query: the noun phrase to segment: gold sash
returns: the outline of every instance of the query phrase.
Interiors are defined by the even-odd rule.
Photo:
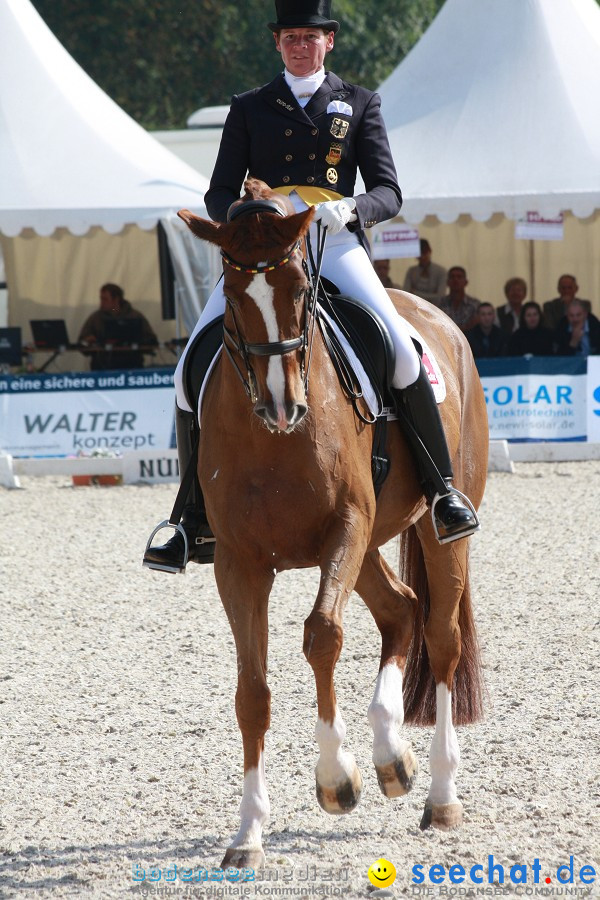
[[[309,206],[318,204],[327,201],[343,199],[343,195],[327,188],[293,185],[285,186],[274,188],[275,191],[284,195],[288,195],[295,190],[302,200]]]

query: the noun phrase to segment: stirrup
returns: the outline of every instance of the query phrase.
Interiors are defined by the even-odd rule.
[[[470,499],[464,494],[453,486],[444,493],[436,493],[431,502],[431,515],[434,532],[437,539],[440,544],[446,544],[462,538],[470,536],[481,529],[480,521],[476,511]],[[436,524],[435,515],[435,507],[439,500],[453,494],[459,496],[471,512],[475,520],[475,524],[467,527],[453,534],[441,537]]]
[[[185,574],[189,552],[188,539],[184,529],[181,523],[175,525],[168,520],[164,520],[153,530],[147,542],[144,554],[143,565],[144,566],[154,570],[163,571],[176,574]],[[151,546],[154,537],[162,528],[171,528],[176,532],[180,532],[184,540],[184,557],[182,566],[175,566],[156,563],[149,560],[147,561],[145,557]]]

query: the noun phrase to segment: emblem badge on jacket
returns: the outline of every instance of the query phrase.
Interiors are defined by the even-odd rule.
[[[337,117],[333,117],[330,128],[330,133],[336,138],[341,139],[345,138],[350,124],[349,121]]]
[[[329,149],[327,156],[325,157],[326,161],[329,165],[336,166],[340,162],[342,153],[342,145],[338,144],[332,143]]]

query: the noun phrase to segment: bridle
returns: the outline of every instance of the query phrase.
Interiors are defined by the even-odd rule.
[[[304,324],[303,333],[299,337],[273,342],[257,343],[247,342],[243,337],[238,324],[233,304],[226,294],[226,301],[232,316],[235,328],[234,333],[224,325],[224,335],[223,346],[252,403],[256,403],[258,398],[256,377],[250,360],[250,356],[283,356],[289,352],[301,351],[300,370],[306,396],[307,394],[315,326],[315,318],[314,314],[321,264],[325,241],[325,232],[321,243],[320,229],[318,225],[318,242],[317,267],[312,277],[299,238],[294,244],[280,259],[252,265],[238,262],[221,248],[221,254],[224,264],[239,272],[249,274],[265,274],[288,265],[298,253],[302,254],[302,266],[309,285],[304,294]],[[266,212],[285,217],[285,213],[275,201],[265,200],[254,200],[242,203],[238,206],[230,209],[228,216],[228,222],[242,215]],[[245,377],[234,355],[234,351],[241,357],[246,373]]]

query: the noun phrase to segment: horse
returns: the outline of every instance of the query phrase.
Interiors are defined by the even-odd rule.
[[[239,831],[226,852],[221,866],[257,868],[264,864],[262,830],[270,810],[265,778],[264,739],[270,720],[270,691],[267,683],[268,599],[277,572],[294,568],[320,567],[320,584],[314,605],[304,624],[303,652],[314,673],[318,711],[315,734],[320,753],[315,768],[317,800],[331,814],[349,813],[359,802],[363,782],[353,755],[342,747],[347,731],[335,696],[334,671],[343,645],[343,611],[354,589],[369,608],[381,636],[380,668],[367,716],[373,731],[373,760],[380,788],[388,798],[402,796],[411,790],[419,767],[410,743],[399,731],[404,722],[435,725],[430,754],[431,782],[420,827],[455,828],[462,822],[462,807],[455,785],[460,756],[455,726],[479,720],[483,707],[483,682],[470,594],[467,539],[438,543],[409,450],[398,425],[388,425],[387,448],[392,468],[376,499],[371,470],[372,430],[345,395],[318,327],[313,327],[305,239],[315,210],[296,213],[289,199],[250,177],[244,184],[245,194],[232,205],[228,223],[214,223],[183,209],[178,214],[196,236],[222,249],[226,303],[223,351],[203,394],[198,472],[210,525],[216,538],[214,576],[236,645],[238,673],[235,708],[243,743],[244,774]],[[487,471],[488,424],[484,395],[469,346],[450,318],[431,304],[403,291],[388,291],[401,315],[416,325],[439,362],[448,390],[441,411],[453,463],[455,485],[478,506],[483,495]],[[380,555],[379,547],[402,534],[401,571],[398,576]]]

